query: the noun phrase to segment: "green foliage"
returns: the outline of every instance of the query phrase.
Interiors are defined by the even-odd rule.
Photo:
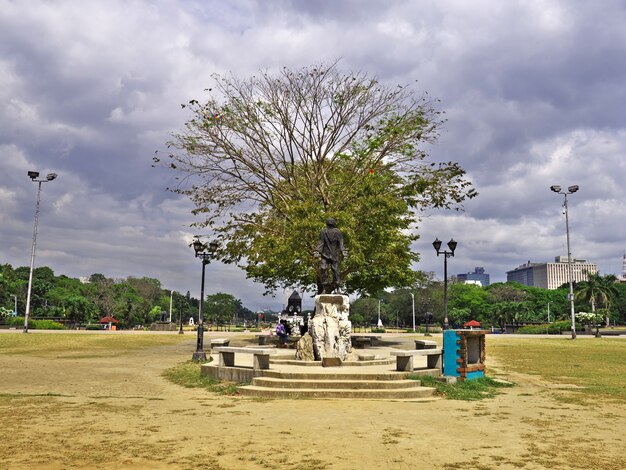
[[[560,325],[567,322],[558,322],[560,323],[555,323],[536,325],[526,325],[521,327],[516,330],[516,333],[521,334],[561,334],[562,332],[566,332],[571,331],[571,323],[567,323],[567,329],[565,329]]]
[[[606,308],[606,323],[609,324],[609,317],[610,305],[617,295],[619,291],[616,284],[617,278],[613,275],[602,276],[598,273],[587,273],[587,279],[576,284],[575,291],[576,299],[584,302],[590,304],[594,317],[593,321],[599,323],[599,319],[595,319],[596,308],[602,306]]]
[[[3,307],[0,307],[0,319],[4,319],[4,318],[12,315],[13,310],[8,309]]]
[[[483,377],[471,380],[449,384],[438,381],[435,377],[414,375],[409,378],[416,380],[420,380],[423,386],[434,387],[439,395],[452,400],[476,401],[488,398],[492,398],[501,393],[501,388],[508,388],[515,385],[509,382],[497,381],[489,377]]]
[[[219,325],[230,322],[233,320],[241,302],[232,295],[224,293],[219,293],[206,296],[205,307],[205,317],[215,324]]]
[[[70,278],[64,275],[55,276],[52,270],[46,266],[34,270],[32,279],[36,279],[40,294],[45,291],[44,297],[38,298],[32,297],[30,321],[44,317],[48,319],[60,320],[71,327],[83,324],[96,322],[104,316],[111,316],[119,320],[118,328],[131,328],[137,325],[147,325],[159,319],[161,311],[169,311],[170,294],[172,297],[173,322],[182,316],[185,323],[192,315],[196,320],[199,304],[198,299],[192,298],[189,293],[183,294],[162,289],[159,279],[130,277],[123,281],[110,279],[99,273],[91,275],[89,283],[83,283],[78,279]],[[26,302],[29,267],[19,267],[15,269],[9,264],[0,265],[0,309],[12,311],[16,302],[13,296],[17,296],[18,311],[24,312]],[[255,313],[241,305],[241,301],[233,298],[238,318],[253,321],[256,317]],[[19,320],[9,315],[5,321],[16,327],[23,326],[23,317]]]
[[[279,287],[292,286],[311,290],[316,287],[315,247],[326,218],[333,217],[344,234],[350,256],[341,264],[346,291],[374,294],[389,286],[401,287],[414,284],[418,277],[411,266],[419,257],[411,249],[420,212],[426,208],[457,208],[466,199],[476,195],[460,166],[452,162],[438,164],[426,162],[424,143],[435,141],[442,122],[440,113],[428,97],[416,95],[409,87],[388,88],[365,74],[342,74],[333,64],[292,71],[285,68],[277,76],[262,72],[248,79],[215,76],[218,99],[210,98],[204,105],[193,99],[187,106],[194,116],[169,144],[175,149],[168,166],[183,174],[182,181],[191,182],[190,186],[174,188],[176,192],[189,196],[196,205],[195,213],[205,217],[198,225],[208,226],[223,241],[217,257],[226,263],[238,263],[250,278],[262,283],[272,292]]]
[[[64,325],[60,323],[50,320],[40,320],[32,318],[29,318],[28,325],[28,329],[51,330],[57,330],[64,329]],[[10,326],[17,327],[23,327],[24,325],[25,317],[8,317],[6,320],[6,324]]]

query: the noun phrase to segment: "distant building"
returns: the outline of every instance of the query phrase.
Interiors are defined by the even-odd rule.
[[[490,282],[490,274],[486,273],[483,267],[475,267],[474,272],[462,274],[458,274],[456,277],[459,281],[472,284],[476,284],[477,282],[484,287],[489,286]]]
[[[556,256],[554,263],[532,263],[529,261],[513,270],[507,272],[507,281],[513,282],[517,282],[524,285],[538,287],[552,290],[558,288],[562,285],[569,282],[569,277],[568,260],[567,256]],[[598,272],[597,264],[590,263],[584,259],[572,259],[572,277],[574,282],[586,281],[588,274],[594,274]]]

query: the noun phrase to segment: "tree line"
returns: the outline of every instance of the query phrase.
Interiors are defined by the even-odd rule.
[[[448,319],[451,326],[461,326],[466,322],[473,319],[485,325],[503,328],[507,325],[519,325],[531,323],[545,323],[570,319],[569,286],[566,284],[554,290],[526,286],[512,282],[492,284],[486,287],[477,285],[451,282],[448,287]],[[384,325],[412,328],[413,306],[415,310],[416,324],[423,324],[427,311],[433,314],[432,322],[442,324],[444,318],[443,283],[429,274],[411,288],[405,288],[383,293],[374,297],[361,297],[352,303],[350,315],[352,322],[358,325],[372,325],[377,323],[379,313]],[[618,283],[614,275],[589,274],[586,281],[575,284],[575,311],[594,313],[593,323],[626,323],[626,284]],[[585,316],[585,321],[589,321],[590,316]]]
[[[130,276],[124,279],[111,279],[99,273],[92,274],[86,282],[63,275],[56,276],[51,268],[43,266],[34,269],[31,293],[31,314],[33,318],[50,318],[57,319],[68,325],[78,325],[98,322],[103,317],[112,317],[119,321],[119,327],[131,328],[138,325],[147,325],[162,319],[164,312],[169,320],[170,298],[172,310],[172,321],[178,321],[181,317],[185,323],[192,316],[197,323],[199,307],[199,300],[191,296],[188,290],[185,294],[163,288],[160,281],[154,278]],[[0,266],[0,316],[8,316],[14,311],[17,300],[17,314],[23,316],[26,304],[29,272],[30,267],[18,267],[14,269],[9,263]],[[256,314],[242,305],[242,301],[229,294],[218,293],[206,296],[204,306],[205,320],[217,324],[256,319]]]

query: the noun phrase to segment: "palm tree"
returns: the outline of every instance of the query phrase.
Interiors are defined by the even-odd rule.
[[[615,286],[615,275],[602,276],[598,273],[587,273],[587,280],[577,283],[576,288],[576,299],[589,303],[592,309],[592,313],[596,316],[596,306],[601,305],[609,307],[611,298],[616,294],[617,290]],[[596,336],[599,336],[599,323],[596,319]]]
[[[618,279],[615,275],[611,274],[601,277],[601,284],[603,288],[607,295],[606,300],[604,306],[606,310],[605,321],[605,325],[607,328],[610,324],[610,317],[609,319],[611,301],[616,298],[619,292],[617,285]]]

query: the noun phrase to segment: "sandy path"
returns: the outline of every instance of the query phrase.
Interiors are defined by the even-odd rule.
[[[82,356],[34,358],[0,354],[0,469],[62,469],[83,468],[122,469],[398,469],[437,468],[446,469],[537,468],[626,469],[623,436],[626,425],[626,406],[622,404],[583,406],[567,403],[567,390],[553,388],[537,379],[517,374],[512,378],[520,385],[495,398],[473,403],[445,400],[427,403],[345,400],[259,400],[219,396],[200,389],[186,389],[169,383],[159,375],[166,368],[188,359],[195,345],[191,335],[176,346],[152,347],[109,358]],[[497,358],[491,358],[492,370]]]

